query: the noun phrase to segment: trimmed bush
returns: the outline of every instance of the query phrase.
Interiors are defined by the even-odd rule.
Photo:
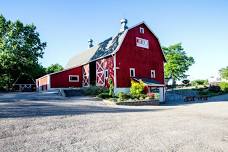
[[[222,91],[228,93],[228,82],[223,82],[219,83],[219,85]]]
[[[110,93],[100,93],[100,94],[96,96],[103,99],[106,99],[112,97],[108,94]]]
[[[120,92],[119,94],[118,92],[118,97],[120,101],[124,101],[125,100],[130,99],[130,95],[126,94],[122,92]]]
[[[109,90],[107,88],[103,87],[91,86],[92,87],[84,88],[83,87],[84,94],[87,95],[98,95],[102,93],[108,93]]]

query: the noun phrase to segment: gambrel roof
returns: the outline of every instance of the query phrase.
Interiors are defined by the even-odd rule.
[[[88,49],[89,50],[84,51],[81,53],[72,57],[68,62],[65,68],[66,69],[67,69],[78,66],[83,65],[101,58],[103,58],[107,56],[112,55],[115,51],[121,44],[124,38],[124,36],[126,33],[126,31],[122,32],[121,32],[114,36],[109,38],[102,42],[98,44],[98,45]]]
[[[155,35],[150,29],[145,22],[142,22],[122,32],[120,32],[116,35],[107,39],[96,46],[95,46],[84,51],[79,54],[76,55],[71,58],[70,59],[65,67],[65,69],[69,69],[83,65],[96,60],[112,55],[116,53],[121,45],[123,40],[124,40],[125,36],[129,30],[139,25],[143,24],[147,25],[146,26],[157,39],[159,41],[157,37]],[[161,50],[163,54],[164,61],[166,61],[165,58],[162,48]]]

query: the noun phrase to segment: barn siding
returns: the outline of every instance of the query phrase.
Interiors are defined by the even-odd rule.
[[[81,67],[76,67],[68,70],[62,71],[58,73],[55,73],[51,75],[50,74],[51,88],[60,88],[77,87],[81,87],[82,81],[82,67],[80,66]],[[79,82],[69,82],[69,75],[79,75]]]
[[[89,69],[90,71],[89,66],[89,64],[85,64],[87,65],[83,65],[82,68],[82,75],[83,79],[82,82],[82,86],[85,87],[90,86],[89,71],[90,73]]]
[[[113,71],[114,65],[113,56],[112,56],[102,59],[96,61],[96,82],[97,86],[104,86],[108,87],[109,86],[108,79],[111,78],[114,80],[114,69]],[[108,78],[105,79],[104,75],[104,71],[107,69],[108,71]]]
[[[138,77],[151,78],[151,71],[153,68],[156,72],[156,76],[155,80],[156,80],[162,84],[164,84],[164,57],[163,57],[160,45],[157,39],[144,24],[140,24],[142,25],[137,26],[134,28],[129,30],[119,50],[116,55],[116,65],[117,83],[117,87],[123,88],[126,87],[130,87],[130,73],[129,69],[131,68],[135,68],[135,73],[137,78]],[[141,48],[136,46],[136,37],[137,37],[149,40],[149,49]],[[139,27],[143,27],[144,29],[144,34],[139,33]]]

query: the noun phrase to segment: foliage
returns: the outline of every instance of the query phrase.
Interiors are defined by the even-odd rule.
[[[216,92],[215,93],[222,91],[221,90],[220,86],[216,86],[212,85],[213,86],[209,86],[208,90],[212,92]]]
[[[109,81],[109,94],[110,96],[114,96],[114,86],[112,78],[110,78]]]
[[[222,91],[228,93],[228,82],[220,82],[219,85]]]
[[[46,46],[46,43],[41,41],[39,37],[39,33],[36,30],[36,26],[32,24],[25,25],[21,22],[18,20],[14,22],[10,21],[7,21],[1,14],[0,17],[0,75],[2,83],[4,88],[6,83],[7,84],[9,89],[12,84],[18,77],[21,73],[24,73],[29,74],[33,77],[36,78],[38,73],[36,70],[41,71],[42,71],[42,69],[40,65],[39,67],[38,59],[43,57],[43,51]]]
[[[228,80],[228,66],[226,67],[219,70],[219,71],[221,78],[226,79],[224,80]]]
[[[190,81],[191,80],[185,79],[181,82],[185,85],[189,85]]]
[[[155,93],[147,93],[148,98],[151,99],[155,99]]]
[[[137,82],[133,80],[131,80],[130,94],[134,96],[139,96],[137,95],[143,94],[144,88],[145,87],[143,81],[139,80],[141,81]]]
[[[179,80],[183,78],[185,78],[188,76],[184,73],[186,73],[191,65],[195,63],[193,57],[187,55],[182,46],[181,43],[177,43],[179,44],[175,44],[168,47],[164,47],[162,48],[164,51],[165,57],[167,61],[167,62],[165,65],[165,77],[167,78],[171,78],[175,81],[173,81],[173,85],[175,85],[176,80]]]
[[[124,101],[125,100],[130,99],[131,96],[122,92],[120,92],[119,94],[118,92],[118,97],[120,101]]]
[[[110,93],[104,92],[102,93],[101,93],[98,95],[96,96],[103,99],[106,99],[112,97],[108,94]]]
[[[208,85],[208,80],[204,80],[198,79],[199,80],[195,80],[191,82],[191,85],[194,86],[204,85]]]
[[[61,71],[64,69],[63,66],[59,65],[61,64],[55,63],[57,64],[53,64],[46,68],[46,72],[47,74]]]
[[[83,88],[83,91],[85,95],[98,95],[102,93],[108,93],[108,89],[104,87],[91,86],[89,87]]]

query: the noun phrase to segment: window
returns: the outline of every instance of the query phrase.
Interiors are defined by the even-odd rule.
[[[140,27],[140,29],[139,29],[141,34],[144,34],[144,28]]]
[[[130,68],[130,77],[135,77],[135,68]]]
[[[155,70],[151,70],[151,78],[155,78]]]
[[[106,78],[108,78],[109,77],[107,68],[104,72],[105,79]]]
[[[143,48],[149,49],[149,41],[146,39],[141,38],[137,37],[136,38],[136,46]]]
[[[69,75],[69,82],[79,82],[79,75]]]

